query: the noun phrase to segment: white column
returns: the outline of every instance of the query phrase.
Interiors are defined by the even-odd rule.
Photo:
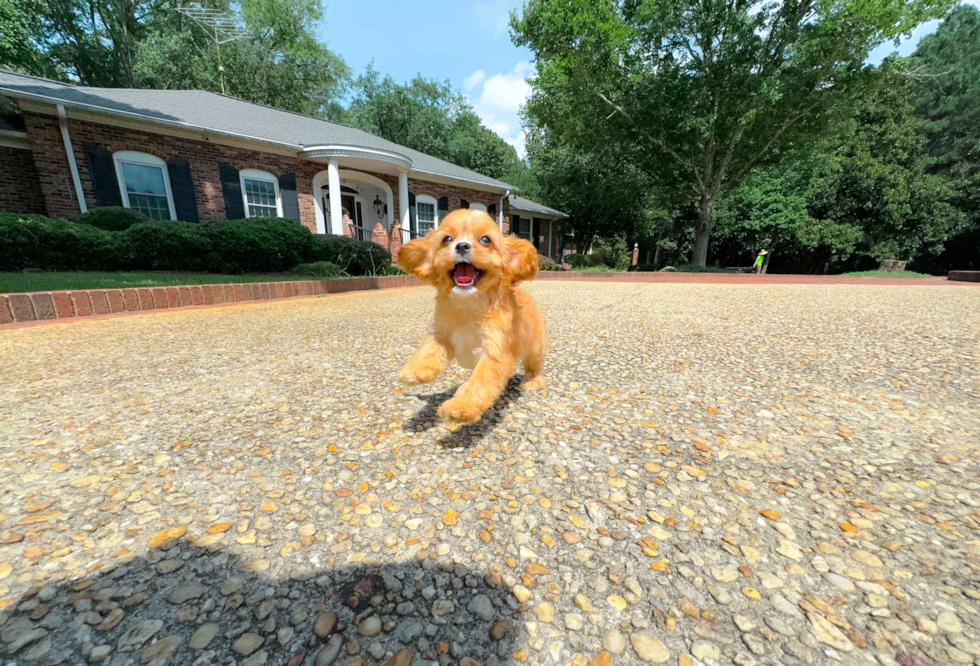
[[[408,175],[407,171],[399,171],[398,176],[398,190],[400,217],[400,225],[403,231],[403,242],[407,242],[411,240],[410,229],[410,214],[409,203],[408,180]]]
[[[330,207],[330,233],[334,235],[344,235],[342,215],[341,190],[339,172],[339,166],[337,160],[332,159],[328,161],[328,187]]]

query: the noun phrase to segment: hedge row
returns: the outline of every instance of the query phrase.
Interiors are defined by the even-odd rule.
[[[296,221],[277,219],[219,221],[196,224],[172,221],[141,221],[121,231],[110,231],[90,225],[35,215],[0,213],[0,271],[15,271],[25,269],[95,271],[140,270],[215,273],[285,272],[302,263],[331,262],[351,276],[383,274],[389,271],[390,255],[381,246],[344,237],[314,235]]]

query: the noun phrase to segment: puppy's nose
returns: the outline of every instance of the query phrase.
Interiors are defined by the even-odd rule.
[[[471,248],[471,243],[464,241],[456,242],[455,249],[458,255],[464,255],[468,253]]]

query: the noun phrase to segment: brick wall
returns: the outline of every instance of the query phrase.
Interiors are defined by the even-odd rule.
[[[69,119],[68,126],[80,178],[88,207],[97,207],[92,182],[84,152],[84,143],[97,143],[105,146],[111,152],[130,150],[153,154],[165,160],[175,156],[183,156],[189,160],[197,207],[201,220],[223,219],[225,215],[223,195],[219,175],[218,162],[225,162],[240,170],[250,168],[265,170],[277,176],[289,172],[295,173],[301,223],[312,231],[316,231],[315,203],[312,182],[316,174],[327,169],[327,165],[287,156],[213,143]],[[79,211],[57,117],[25,112],[26,125],[48,214],[54,217],[78,219]],[[489,206],[498,203],[499,195],[458,186],[441,184],[409,178],[409,190],[416,194],[427,194],[436,198],[449,197],[450,210],[455,210],[463,199]],[[397,176],[365,171],[385,181],[392,189],[395,221],[400,220]]]
[[[27,213],[46,215],[43,195],[32,151],[0,146],[0,211],[6,212]]]

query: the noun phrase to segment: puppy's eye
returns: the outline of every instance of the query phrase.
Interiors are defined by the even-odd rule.
[[[447,244],[451,242],[452,241],[452,237],[448,235],[444,237],[442,241],[443,244]]]
[[[491,240],[489,236],[484,236],[480,238],[480,243],[484,245],[490,245],[492,241]]]

